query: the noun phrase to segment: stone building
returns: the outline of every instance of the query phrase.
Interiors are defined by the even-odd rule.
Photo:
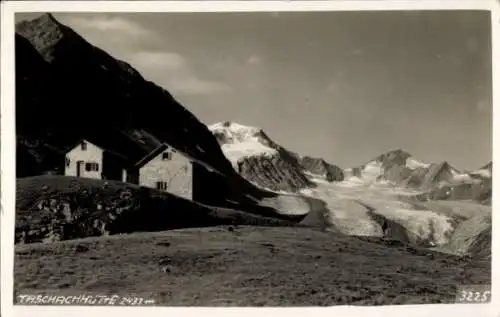
[[[201,183],[205,183],[202,179],[195,181],[195,176],[198,175],[205,180],[207,174],[216,172],[205,164],[193,158],[186,153],[174,148],[168,144],[164,143],[135,162],[127,157],[114,151],[95,144],[86,140],[81,140],[78,144],[66,153],[65,175],[89,178],[114,180],[136,184],[173,194],[186,199],[195,200],[193,192],[199,192]]]
[[[187,199],[193,199],[193,164],[189,157],[185,154],[164,143],[140,160],[134,167],[137,174],[138,184],[142,186],[156,189],[160,191],[165,191]]]

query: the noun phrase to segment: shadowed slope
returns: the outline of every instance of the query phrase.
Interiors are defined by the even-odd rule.
[[[18,139],[17,147],[18,153],[17,176],[22,177],[38,175],[48,172],[60,173],[64,165],[64,153],[79,139],[88,138],[97,143],[112,144],[121,149],[122,154],[132,160],[152,150],[161,142],[166,142],[211,167],[216,172],[200,186],[207,189],[219,188],[216,192],[205,196],[203,203],[220,206],[235,206],[228,201],[237,202],[239,208],[252,212],[260,198],[272,199],[276,194],[258,188],[239,176],[225,157],[213,135],[203,123],[176,101],[170,93],[145,79],[127,63],[116,59],[100,49],[90,44],[70,28],[60,23],[49,14],[45,14],[36,19],[19,23],[16,27],[16,120]]]

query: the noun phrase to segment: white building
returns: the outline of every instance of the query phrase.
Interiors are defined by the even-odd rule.
[[[131,163],[125,156],[99,146],[86,140],[82,140],[66,153],[64,175],[97,179],[105,179],[114,180],[132,183],[142,186],[156,189],[160,191],[165,191],[187,199],[193,199],[193,161],[189,156],[182,152],[164,143],[135,163]]]

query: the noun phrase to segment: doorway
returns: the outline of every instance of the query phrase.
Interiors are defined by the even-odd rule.
[[[76,166],[77,170],[76,172],[76,176],[79,177],[81,176],[81,172],[84,161],[77,161],[77,165]]]

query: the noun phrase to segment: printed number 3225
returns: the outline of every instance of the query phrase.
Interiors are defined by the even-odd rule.
[[[491,292],[489,291],[476,292],[468,291],[461,291],[461,296],[457,299],[461,302],[470,302],[483,303],[489,301],[489,299]]]

